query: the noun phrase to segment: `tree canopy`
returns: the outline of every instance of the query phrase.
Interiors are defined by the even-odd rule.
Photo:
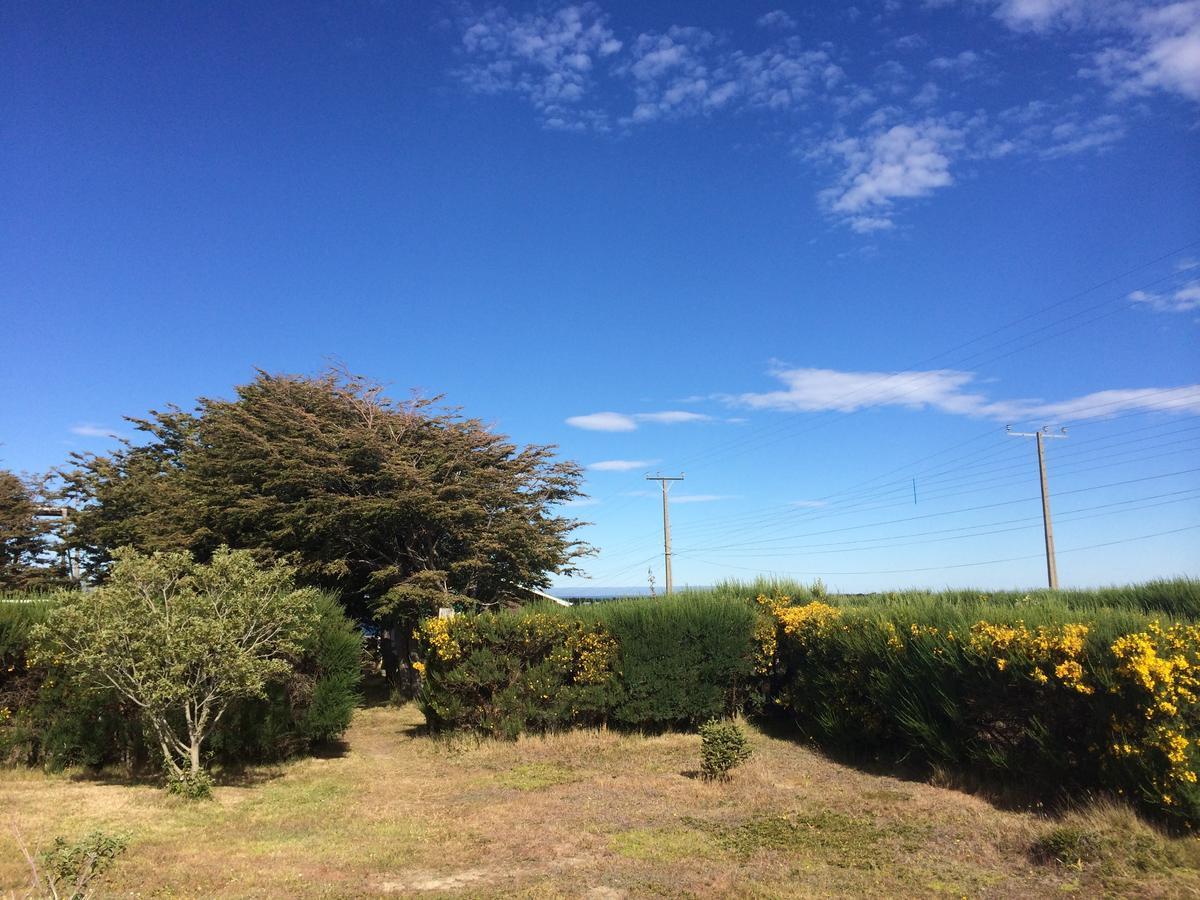
[[[52,526],[38,515],[42,500],[39,489],[23,480],[12,472],[0,469],[0,590],[32,590],[59,585],[65,582],[65,573],[61,565],[50,560]]]
[[[143,550],[187,550],[203,561],[220,545],[253,550],[262,558],[290,558],[303,581],[339,591],[356,613],[409,622],[440,604],[491,605],[517,595],[522,587],[547,587],[550,574],[575,572],[574,561],[591,549],[570,536],[578,521],[556,514],[557,505],[580,495],[581,466],[555,459],[553,446],[518,446],[473,418],[439,407],[437,398],[394,402],[376,383],[335,370],[314,377],[260,373],[228,400],[202,398],[191,412],[174,407],[131,421],[144,437],[105,455],[74,455],[72,470],[63,472],[65,495],[76,503],[72,541],[84,551],[90,571],[102,574],[113,548],[127,544]]]

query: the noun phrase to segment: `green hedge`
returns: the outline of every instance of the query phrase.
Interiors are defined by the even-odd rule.
[[[941,605],[924,598],[890,604],[764,603],[778,621],[769,689],[771,707],[821,746],[893,765],[936,767],[979,774],[1039,797],[1076,797],[1097,790],[1122,796],[1161,816],[1190,825],[1200,824],[1200,794],[1196,782],[1200,735],[1200,627],[1125,608],[1084,613],[1065,602],[995,603],[979,598]]]
[[[652,730],[697,724],[740,708],[750,695],[755,658],[754,632],[758,614],[746,603],[701,596],[676,600],[633,600],[602,604],[577,610],[541,609],[425,621],[418,633],[425,658],[420,701],[430,725],[436,728],[469,728],[499,735],[601,723]]]
[[[427,669],[420,697],[434,728],[469,728],[499,735],[599,723],[646,729],[694,725],[743,707],[783,719],[821,747],[892,767],[952,770],[1007,784],[1043,799],[1097,792],[1119,795],[1160,816],[1191,827],[1200,825],[1200,625],[1195,624],[1197,581],[1184,580],[1100,591],[1050,592],[921,592],[827,597],[818,589],[771,583],[687,593],[670,598],[617,601],[570,610],[554,608],[426,621],[420,633]],[[609,646],[603,677],[581,684],[571,645],[584,633]]]
[[[44,617],[52,600],[35,603],[0,602],[0,762],[41,765],[50,768],[120,764],[134,769],[158,762],[157,750],[145,740],[136,712],[114,692],[81,689],[57,669],[32,667],[27,662],[30,628]],[[272,760],[310,751],[317,746],[337,739],[345,731],[357,702],[362,669],[362,637],[356,626],[346,617],[335,597],[323,596],[318,600],[319,626],[287,683],[270,686],[267,699],[239,703],[231,706],[207,745],[215,760],[225,764]]]

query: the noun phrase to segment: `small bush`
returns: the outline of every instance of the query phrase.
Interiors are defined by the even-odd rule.
[[[52,847],[35,859],[18,835],[18,841],[31,871],[33,896],[44,896],[58,900],[85,900],[93,895],[94,887],[92,883],[106,872],[126,849],[127,843],[124,837],[96,831],[71,845],[62,837],[56,837]]]
[[[169,794],[190,801],[207,800],[212,798],[214,782],[211,776],[204,770],[193,772],[186,769],[168,776],[166,783],[166,789]]]
[[[731,770],[748,759],[752,752],[744,733],[736,723],[711,720],[700,727],[699,732],[701,739],[701,771],[705,779],[727,781],[731,779]]]

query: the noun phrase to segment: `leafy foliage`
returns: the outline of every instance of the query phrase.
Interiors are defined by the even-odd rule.
[[[786,598],[761,598],[777,622],[770,665],[772,706],[814,741],[841,752],[891,763],[978,773],[1014,784],[1040,796],[1064,796],[1097,789],[1111,791],[1179,823],[1200,824],[1200,795],[1196,782],[1200,759],[1200,625],[1162,624],[1146,614],[1102,608],[1085,615],[1062,603],[992,604],[987,598],[944,604],[922,597],[891,604],[811,601],[794,605]]]
[[[699,733],[701,740],[701,772],[706,779],[726,781],[730,779],[730,771],[751,757],[752,752],[743,730],[735,722],[724,722],[714,719],[700,726]]]
[[[30,869],[33,896],[43,896],[57,900],[85,900],[94,894],[94,881],[104,874],[127,848],[127,840],[122,836],[95,831],[75,843],[69,843],[61,836],[55,838],[52,847],[35,858],[18,835],[18,841]]]
[[[10,471],[0,470],[0,591],[19,591],[40,590],[65,583],[65,573],[59,563],[50,561],[52,526],[36,514],[43,498],[40,487],[28,483]]]
[[[72,540],[86,551],[90,571],[102,575],[116,546],[130,545],[143,550],[186,550],[205,561],[221,545],[253,550],[259,557],[293,559],[303,582],[338,591],[360,616],[376,613],[411,630],[420,618],[447,604],[465,608],[498,604],[522,586],[547,586],[549,573],[573,572],[572,561],[588,549],[568,536],[577,522],[553,514],[555,505],[579,495],[580,466],[553,460],[551,446],[518,447],[477,420],[435,409],[435,400],[391,401],[378,385],[339,371],[313,378],[260,374],[231,400],[201,399],[193,413],[174,408],[131,421],[147,438],[105,456],[76,455],[74,470],[64,473],[65,495],[80,505]]]
[[[753,668],[755,611],[744,602],[701,600],[623,601],[570,611],[551,609],[425,620],[419,632],[426,671],[421,697],[428,720],[435,728],[463,727],[512,737],[525,730],[542,730],[605,722],[631,728],[657,729],[694,725],[738,708],[749,689]]]
[[[161,750],[168,776],[177,779],[186,771],[194,777],[201,769],[203,743],[235,700],[265,697],[268,684],[287,678],[314,628],[316,591],[294,588],[292,572],[282,564],[260,569],[249,553],[219,548],[208,565],[197,564],[187,552],[144,555],[128,549],[117,550],[111,580],[98,590],[66,596],[34,630],[35,659],[63,669],[77,684],[110,690],[137,709]]]
[[[613,711],[613,722],[627,727],[657,729],[676,727],[693,727],[715,717],[722,717],[739,709],[750,697],[753,679],[755,612],[744,600],[725,600],[701,594],[652,600],[641,599],[598,604],[573,611],[574,616],[603,624],[615,639],[619,648],[620,689]]]
[[[419,698],[429,724],[435,728],[466,728],[511,739],[526,731],[599,724],[606,719],[614,703],[616,644],[603,626],[552,613],[536,612],[525,615],[508,613],[425,620],[419,631],[425,653],[424,676]]]

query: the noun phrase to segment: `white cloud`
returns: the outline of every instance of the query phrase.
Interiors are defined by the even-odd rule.
[[[118,438],[122,437],[122,433],[117,429],[91,423],[82,423],[70,427],[69,431],[77,436],[99,438]]]
[[[864,233],[890,228],[893,224],[890,213],[896,199],[921,197],[953,183],[950,155],[961,145],[963,132],[935,120],[926,120],[915,124],[899,124],[863,137],[847,137],[827,143],[824,152],[844,162],[844,169],[837,184],[821,192],[819,196],[828,209],[846,220],[857,231]]]
[[[1166,388],[1107,390],[1064,401],[1049,402],[1036,399],[992,400],[975,388],[976,377],[973,373],[949,369],[898,373],[870,372],[846,372],[834,370],[775,366],[769,373],[784,385],[778,391],[724,395],[721,399],[735,406],[791,412],[854,411],[871,408],[897,407],[1012,422],[1043,418],[1065,421],[1107,417],[1129,411],[1161,411],[1200,415],[1200,385]]]
[[[626,432],[636,430],[638,424],[630,417],[621,413],[611,412],[598,412],[590,414],[569,417],[565,420],[567,424],[580,429],[588,430],[614,432]]]
[[[928,67],[938,72],[950,74],[959,79],[974,77],[982,73],[985,68],[985,62],[982,55],[972,50],[965,50],[952,57],[936,57],[928,62]]]
[[[608,27],[606,18],[594,3],[566,6],[551,15],[511,15],[498,6],[464,22],[462,44],[469,61],[456,74],[471,90],[491,94],[509,91],[525,95],[542,116],[543,122],[549,128],[580,129],[588,126],[605,128],[605,116],[579,106],[592,87],[594,64],[620,51],[622,43]]]
[[[659,424],[677,424],[693,422],[709,421],[711,417],[707,415],[688,411],[671,410],[651,413],[640,413],[633,415],[638,421],[649,422]]]
[[[677,495],[673,494],[670,498],[671,504],[688,503],[697,503],[712,502],[738,498],[734,495],[698,494],[692,495]]]
[[[1192,100],[1200,100],[1200,0],[1189,0],[1142,11],[1131,24],[1131,41],[1128,46],[1103,48],[1094,55],[1094,67],[1084,69],[1084,74],[1095,75],[1111,86],[1118,97],[1146,95],[1160,90],[1180,94]]]
[[[605,460],[589,464],[586,469],[596,471],[608,471],[623,472],[649,468],[660,461],[655,459],[653,460]]]
[[[1193,100],[1200,100],[1200,0],[1140,3],[1123,0],[1000,0],[995,14],[1012,29],[1045,34],[1056,29],[1069,29],[1079,32],[1095,32],[1099,45],[1093,53],[1093,65],[1082,68],[1081,73],[1099,78],[1110,86],[1117,97],[1138,96],[1160,91],[1180,94]]]
[[[794,18],[789,14],[782,10],[776,9],[761,16],[757,21],[757,26],[765,28],[779,30],[790,30],[796,28],[797,24]]]
[[[628,414],[608,411],[569,417],[564,421],[571,426],[587,430],[618,432],[626,432],[636,430],[639,422],[668,425],[707,421],[711,420],[711,416],[695,412],[678,410],[667,410],[655,412]]]
[[[1138,290],[1129,294],[1128,298],[1136,304],[1142,304],[1157,312],[1167,312],[1172,313],[1185,312],[1200,308],[1200,279],[1189,283],[1169,294],[1159,294]]]

